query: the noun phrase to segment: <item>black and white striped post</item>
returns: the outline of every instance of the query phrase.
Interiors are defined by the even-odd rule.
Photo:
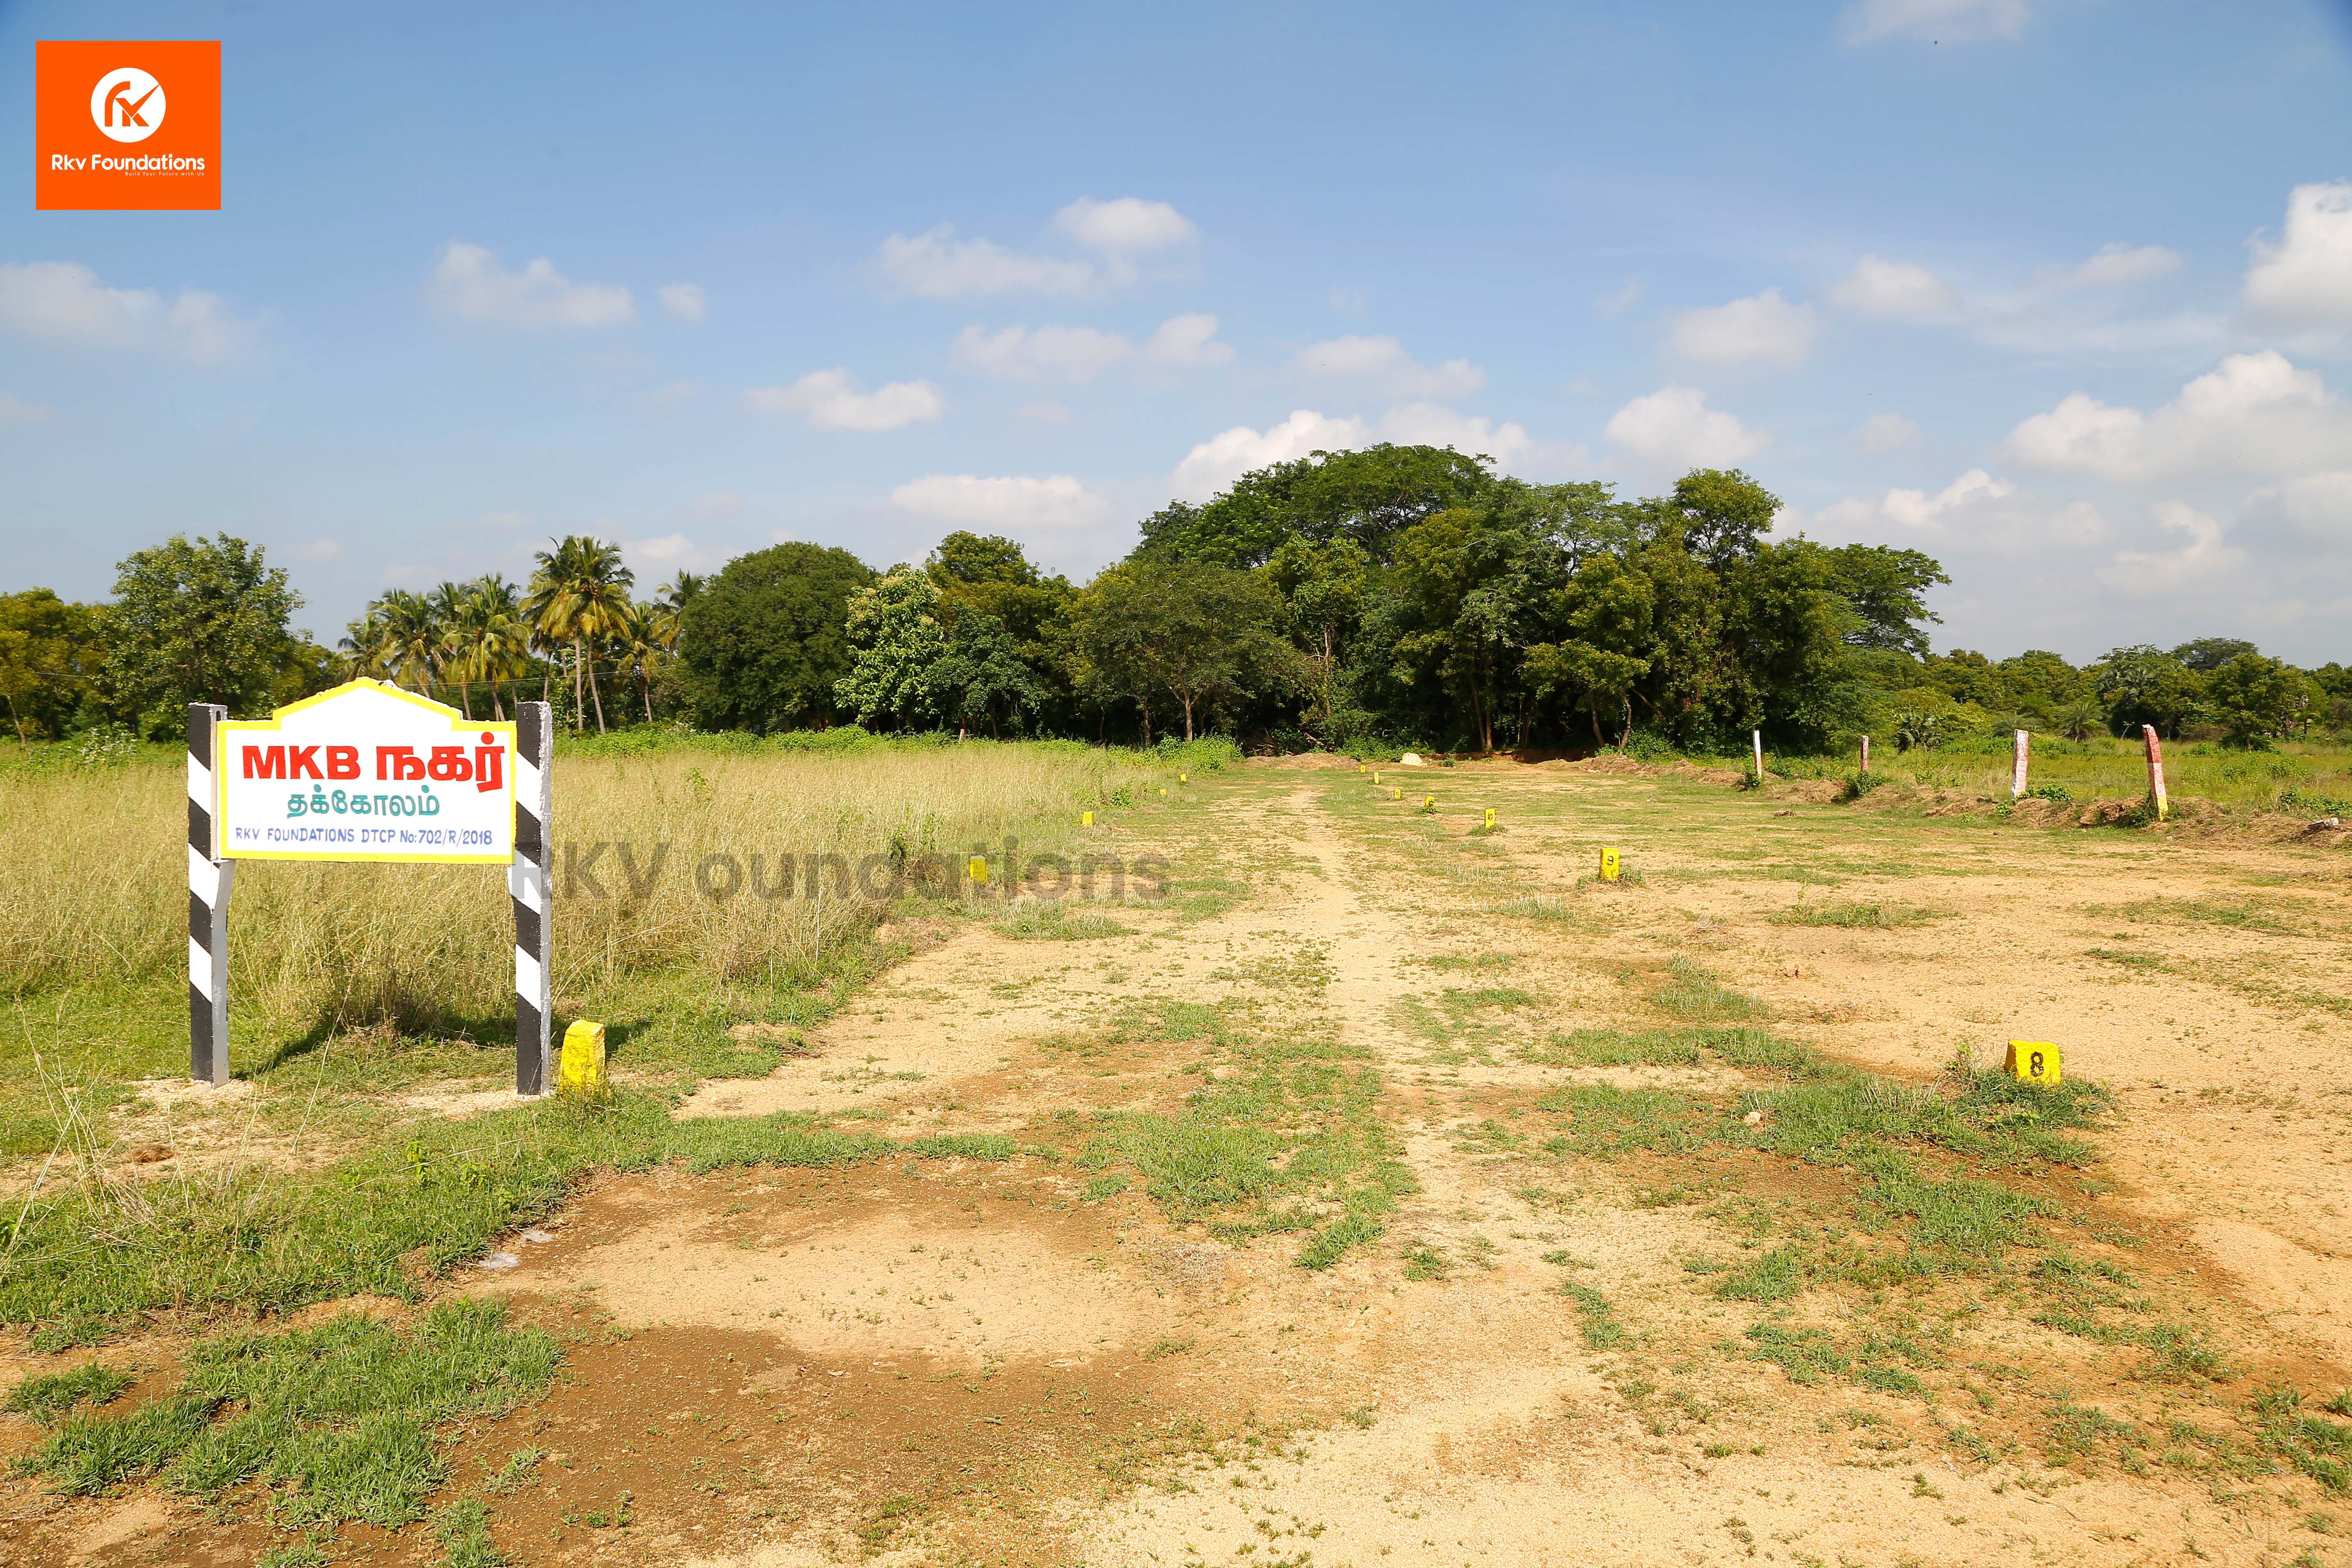
[[[191,703],[187,710],[188,763],[189,997],[191,1033],[191,1078],[218,1087],[229,1081],[227,916],[236,864],[219,857],[215,826],[215,724],[226,719],[226,708],[216,704]]]
[[[550,884],[552,723],[551,704],[527,701],[517,703],[514,852],[509,877],[515,927],[516,1047],[516,1091],[524,1096],[547,1093],[552,1073]]]

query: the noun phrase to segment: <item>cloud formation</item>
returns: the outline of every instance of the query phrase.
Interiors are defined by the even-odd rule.
[[[706,320],[707,308],[704,291],[699,286],[688,282],[662,286],[657,292],[664,312],[672,319],[693,323],[700,323]]]
[[[1868,417],[1857,435],[1864,450],[1874,452],[1891,450],[1907,444],[1917,437],[1921,429],[1916,423],[1892,413],[1880,413]]]
[[[1389,409],[1376,423],[1354,416],[1334,417],[1311,409],[1295,409],[1286,420],[1262,430],[1238,425],[1193,446],[1168,480],[1174,498],[1195,502],[1208,500],[1255,468],[1307,457],[1317,451],[1354,451],[1381,442],[1451,447],[1463,453],[1489,456],[1501,469],[1539,478],[1561,477],[1581,465],[1589,456],[1580,444],[1537,441],[1519,423],[1465,415],[1431,401],[1412,401]]]
[[[1298,351],[1294,362],[1298,369],[1319,375],[1362,380],[1391,396],[1420,398],[1461,396],[1485,387],[1486,373],[1465,359],[1454,359],[1435,366],[1425,366],[1413,360],[1395,338],[1349,335],[1309,345]]]
[[[2077,472],[2116,481],[2239,471],[2274,479],[2352,462],[2352,409],[2326,388],[2317,373],[2296,367],[2276,350],[2227,356],[2216,369],[2186,384],[2176,399],[2151,413],[2106,404],[2084,393],[2070,395],[2052,410],[2022,420],[2009,436],[2003,450],[2015,462],[2053,472]]]
[[[1917,321],[1937,321],[1949,318],[1959,309],[1959,295],[1927,268],[1915,264],[1889,261],[1873,254],[1863,257],[1844,279],[1832,290],[1832,300],[1842,308],[1865,317]]]
[[[2260,322],[2284,328],[2352,329],[2352,181],[2304,184],[2291,191],[2283,235],[2275,242],[2259,236],[2251,245],[2252,259],[2243,281],[2242,303],[2248,315]]]
[[[1023,292],[1082,298],[1131,283],[1139,276],[1139,258],[1198,239],[1197,227],[1170,205],[1127,196],[1104,203],[1083,196],[1056,214],[1055,229],[1101,257],[1098,261],[1023,254],[984,238],[957,239],[952,224],[941,224],[914,237],[894,233],[884,241],[877,258],[883,273],[899,289],[922,298],[950,299]]]
[[[1896,36],[1941,42],[2020,37],[2031,12],[2026,0],[1859,0],[1846,11],[1842,33],[1847,43],[1866,43]]]
[[[981,477],[966,474],[933,474],[900,484],[890,492],[891,505],[932,521],[996,532],[1092,527],[1110,520],[1115,511],[1111,502],[1069,475]]]
[[[2127,599],[2144,600],[2208,594],[2235,576],[2246,562],[2245,552],[2226,543],[2220,522],[2175,499],[2157,503],[2152,512],[2160,528],[2182,539],[2176,548],[2167,551],[2123,551],[2095,574],[2102,584]]]
[[[23,337],[80,348],[156,353],[198,364],[221,364],[249,356],[258,344],[254,326],[230,316],[220,295],[185,289],[167,301],[156,289],[110,288],[90,268],[68,261],[0,265],[0,330]]]
[[[2096,508],[2082,500],[2051,504],[1980,468],[1970,468],[1937,492],[1894,487],[1876,499],[1849,499],[1822,509],[1810,521],[1831,538],[1880,542],[1891,535],[1936,543],[1937,548],[1980,549],[2009,555],[2053,546],[2089,547],[2108,537],[2107,523]]]
[[[1122,335],[1088,327],[1052,324],[1034,329],[1019,324],[991,332],[976,325],[965,328],[950,346],[952,356],[967,369],[994,379],[1022,382],[1055,378],[1083,384],[1116,364],[1136,361],[1170,368],[1206,368],[1232,359],[1231,346],[1216,341],[1217,318],[1201,312],[1169,319],[1139,347]]]
[[[1657,392],[1630,400],[1613,415],[1604,428],[1605,437],[1645,468],[1661,471],[1733,467],[1762,451],[1771,443],[1769,435],[1747,426],[1732,413],[1706,408],[1704,391],[1671,384]]]
[[[893,430],[911,424],[938,421],[947,407],[938,387],[929,381],[888,383],[870,393],[859,391],[857,379],[844,368],[836,368],[806,374],[790,385],[747,388],[742,396],[747,406],[761,412],[802,414],[811,429],[868,433]]]
[[[1804,361],[1818,330],[1811,306],[1790,304],[1776,286],[1754,295],[1717,306],[1685,310],[1676,317],[1669,346],[1683,357],[1719,365],[1758,363],[1790,368]]]
[[[501,270],[489,248],[452,239],[445,248],[430,283],[429,295],[436,310],[446,318],[466,322],[526,330],[577,330],[629,323],[636,319],[629,290],[624,287],[574,283],[557,272],[547,257],[535,258],[520,271]]]

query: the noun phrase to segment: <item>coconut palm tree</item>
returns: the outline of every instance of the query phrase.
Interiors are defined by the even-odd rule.
[[[406,590],[393,590],[377,602],[388,663],[397,669],[397,679],[405,681],[422,695],[430,696],[433,681],[442,662],[442,629],[431,602],[424,595]]]
[[[659,602],[632,604],[614,637],[613,646],[619,674],[635,679],[639,686],[647,722],[651,722],[650,683],[675,647],[677,635],[677,611]]]
[[[530,591],[521,607],[536,636],[549,646],[571,645],[576,729],[582,706],[582,682],[584,670],[587,698],[594,703],[600,732],[607,729],[589,647],[613,635],[630,606],[629,591],[635,574],[623,564],[619,546],[585,536],[570,536],[553,542],[553,551],[538,552]]]
[[[347,624],[346,634],[339,642],[338,663],[345,679],[387,679],[394,673],[380,602],[368,605],[361,618]]]
[[[500,578],[493,576],[476,580],[460,587],[444,639],[447,668],[459,679],[468,718],[470,714],[470,682],[478,679],[489,685],[495,719],[505,720],[499,682],[521,672],[529,632],[516,610],[513,589]]]

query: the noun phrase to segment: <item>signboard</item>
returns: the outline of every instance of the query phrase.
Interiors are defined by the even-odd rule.
[[[214,725],[215,856],[218,858],[508,865],[515,859],[516,723],[468,720],[459,710],[383,682],[362,679],[276,710],[268,721],[221,721]]]

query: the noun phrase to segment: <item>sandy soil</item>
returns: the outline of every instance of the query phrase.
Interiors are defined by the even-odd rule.
[[[1283,1236],[1235,1246],[1171,1226],[1138,1186],[1099,1196],[1069,1158],[620,1176],[595,1184],[506,1271],[464,1271],[456,1288],[498,1293],[574,1340],[564,1380],[541,1405],[458,1435],[457,1482],[471,1486],[527,1444],[550,1450],[538,1483],[494,1501],[495,1531],[511,1561],[781,1568],[852,1562],[1161,1564],[2138,1563],[2352,1562],[2352,1546],[2309,1523],[2328,1500],[2307,1480],[2053,1468],[2025,1424],[2043,1389],[2145,1414],[2162,1397],[2210,1424],[2266,1378],[2326,1393],[2352,1379],[2352,1092],[2344,1075],[2347,863],[2328,848],[2050,830],[1749,796],[1611,763],[1417,771],[1447,815],[1363,810],[1343,769],[1251,768],[1195,807],[1129,828],[1131,842],[1248,880],[1251,896],[1211,919],[1122,910],[1127,936],[1016,942],[976,923],[896,968],[767,1079],[708,1082],[680,1115],[884,1112],[896,1131],[1001,1131],[1063,1150],[1095,1111],[1171,1108],[1199,1081],[1195,1044],[1142,1039],[1120,1020],[1139,997],[1224,1001],[1261,1029],[1326,1027],[1381,1073],[1381,1109],[1421,1190],[1388,1216],[1385,1238],[1315,1274]],[[2232,1351],[2235,1381],[2179,1392],[2137,1383],[2127,1355],[1997,1310],[1961,1317],[1934,1405],[1834,1381],[1809,1387],[1740,1352],[1759,1309],[1694,1289],[1686,1268],[1739,1244],[1724,1210],[1676,1195],[1693,1169],[1657,1158],[1546,1158],[1498,1133],[1538,1096],[1579,1082],[1730,1092],[1721,1069],[1544,1066],[1537,1045],[1558,1029],[1643,1026],[1643,994],[1675,957],[1694,960],[1769,1007],[1771,1026],[1843,1059],[1924,1083],[1958,1049],[1988,1061],[2011,1037],[2063,1042],[2065,1069],[2115,1088],[2099,1183],[2069,1191],[2104,1230],[2084,1233]],[[68,1503],[16,1482],[0,1563],[246,1563],[276,1536],[143,1493]],[[1832,1177],[1756,1157],[1711,1167],[1703,1179],[1783,1214],[1822,1197]],[[1887,930],[1778,923],[1773,916],[1822,900],[1899,902],[1933,918]],[[437,1562],[427,1534],[349,1530],[338,1562]],[[1436,1031],[1449,988],[1514,986],[1529,998]],[[1594,1350],[1562,1272],[1611,1302],[1627,1337]],[[1838,1325],[1871,1304],[1816,1290],[1793,1321]],[[1604,842],[1642,879],[1605,890],[1581,879]],[[1947,1422],[2010,1448],[1998,1463],[1969,1462],[1944,1436]],[[1411,1278],[1412,1247],[1452,1259],[1444,1278]],[[1465,839],[1485,805],[1503,811],[1504,835]]]

